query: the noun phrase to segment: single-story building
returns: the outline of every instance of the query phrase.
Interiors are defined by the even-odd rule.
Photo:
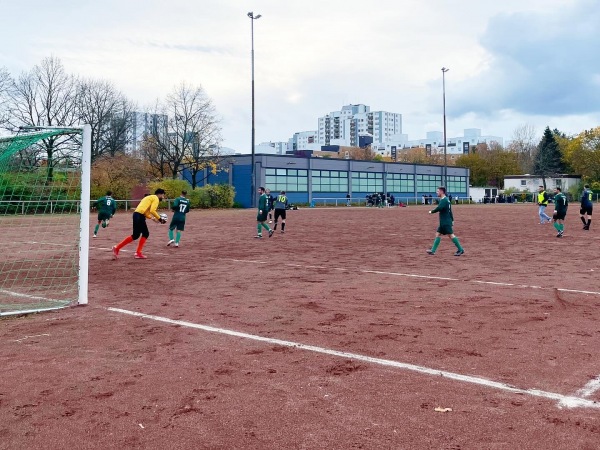
[[[508,175],[504,177],[504,189],[506,190],[511,189],[523,192],[537,192],[539,186],[543,186],[543,180],[538,175],[523,174],[525,175]],[[551,191],[558,187],[567,192],[572,186],[578,186],[581,182],[581,175],[575,175],[561,174],[546,178],[546,186],[547,190]]]
[[[364,199],[369,194],[380,192],[394,195],[397,201],[408,202],[420,202],[422,195],[436,195],[436,188],[442,184],[444,166],[383,162],[320,158],[301,158],[292,156],[257,154],[255,158],[255,187],[263,186],[269,188],[274,193],[285,190],[290,203],[307,204],[320,199],[345,199],[348,193],[352,199]],[[204,173],[197,177],[198,185],[224,183],[235,186],[235,202],[244,207],[251,207],[254,199],[256,204],[256,193],[251,193],[251,155],[236,155],[227,158],[221,166],[218,174],[210,174],[207,168]],[[469,169],[451,166],[447,168],[447,187],[448,193],[458,197],[468,197]],[[183,178],[191,182],[191,173],[184,169]]]

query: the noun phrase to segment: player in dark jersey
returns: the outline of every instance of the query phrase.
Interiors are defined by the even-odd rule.
[[[581,198],[580,217],[583,224],[583,230],[589,230],[591,224],[593,209],[592,195],[593,195],[589,185],[585,184],[584,189]]]
[[[96,238],[100,225],[104,228],[108,227],[110,218],[112,218],[116,211],[116,201],[112,197],[112,191],[107,191],[105,196],[102,197],[96,201],[96,205],[98,212],[98,220],[96,225],[94,229],[93,238]]]
[[[564,231],[564,219],[565,219],[568,207],[568,200],[566,196],[562,192],[561,188],[555,188],[554,205],[555,205],[554,210],[553,218],[554,222],[554,226],[557,231],[557,238],[562,238]]]
[[[457,248],[457,250],[454,254],[454,256],[459,256],[465,253],[458,239],[453,232],[453,215],[450,201],[446,196],[446,187],[438,187],[437,191],[437,195],[440,199],[437,207],[433,210],[429,211],[430,214],[439,213],[439,226],[437,229],[436,236],[432,248],[426,252],[431,255],[434,255],[441,240],[441,235],[448,235]]]
[[[282,190],[275,200],[274,209],[274,218],[275,222],[274,224],[273,231],[277,229],[279,217],[282,219],[281,234],[285,233],[286,219],[286,214],[287,210],[288,202],[285,191]]]
[[[169,239],[167,246],[179,247],[181,232],[183,232],[185,227],[186,215],[190,209],[190,200],[186,197],[187,191],[183,190],[180,197],[175,199],[172,206],[173,214],[169,227]],[[177,231],[174,239],[174,230],[178,230]]]
[[[273,215],[274,203],[275,199],[271,192],[269,188],[265,188],[265,192],[268,198],[268,211],[269,209],[268,218],[269,219],[268,223],[273,223]]]
[[[269,237],[273,237],[272,236],[274,232],[265,222],[267,221],[270,205],[269,204],[269,198],[265,192],[265,187],[259,187],[258,192],[260,196],[258,204],[257,225],[257,233],[256,238],[262,238],[262,227],[268,231]]]

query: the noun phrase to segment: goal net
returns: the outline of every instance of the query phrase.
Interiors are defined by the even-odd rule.
[[[0,316],[28,313],[60,308],[77,303],[87,304],[89,237],[90,181],[90,149],[91,137],[90,126],[78,128],[41,128],[14,136],[0,138],[0,250],[4,254],[0,260]]]

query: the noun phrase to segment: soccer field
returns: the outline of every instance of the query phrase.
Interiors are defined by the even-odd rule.
[[[112,261],[111,247],[131,232],[131,214],[119,212],[91,243],[89,306],[1,320],[0,448],[296,448],[593,449],[600,443],[600,364],[596,355],[600,344],[600,285],[596,275],[600,270],[596,252],[600,237],[593,221],[591,231],[583,231],[574,205],[566,218],[564,238],[558,240],[552,224],[538,225],[537,205],[454,205],[455,231],[465,249],[464,256],[454,257],[455,246],[445,236],[435,256],[428,255],[439,219],[424,206],[386,209],[346,207],[289,211],[285,234],[256,240],[255,210],[191,211],[179,248],[167,247],[167,225],[149,224],[151,234],[145,249],[148,260],[134,260],[135,243],[123,248],[118,261]]]

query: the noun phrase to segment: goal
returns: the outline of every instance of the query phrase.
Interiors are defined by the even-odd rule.
[[[0,260],[0,316],[45,311],[77,304],[87,304],[88,274],[90,198],[91,132],[89,124],[82,127],[37,127],[13,136],[0,138],[0,250],[3,254]]]

